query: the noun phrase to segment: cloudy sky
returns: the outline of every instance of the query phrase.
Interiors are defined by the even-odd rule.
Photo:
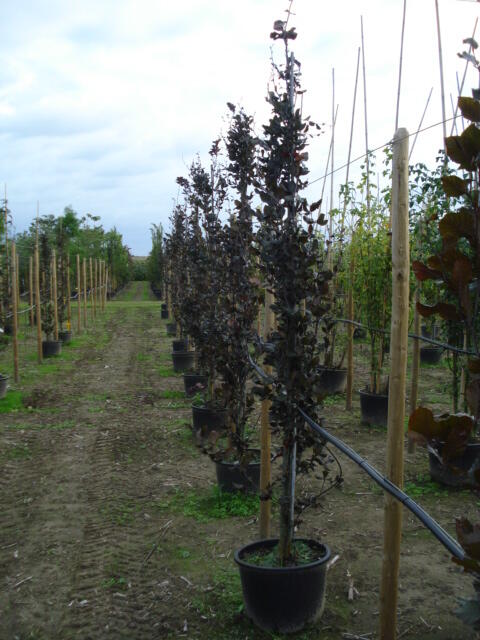
[[[116,226],[135,255],[146,255],[150,248],[150,224],[167,223],[177,191],[174,178],[185,173],[196,152],[205,160],[211,142],[225,128],[226,101],[242,104],[247,111],[255,115],[258,131],[269,114],[265,99],[270,72],[271,42],[268,37],[275,19],[283,17],[289,0],[63,0],[4,0],[0,25],[0,182],[6,184],[17,231],[23,230],[35,216],[37,199],[42,214],[60,214],[67,204],[79,212],[100,215],[106,228]],[[303,67],[304,111],[319,123],[331,121],[333,66],[335,70],[336,101],[339,105],[336,134],[335,166],[346,161],[361,15],[364,21],[370,149],[390,140],[394,129],[403,0],[294,0],[292,23],[300,34],[293,48]],[[434,0],[408,0],[399,125],[413,131],[417,128],[431,88],[433,92],[424,125],[441,121],[440,87]],[[445,71],[447,115],[451,117],[450,94],[456,95],[456,71],[462,76],[465,64],[455,54],[463,49],[462,40],[472,35],[480,4],[466,0],[439,0]],[[412,161],[432,162],[442,143],[441,126],[419,136]],[[311,179],[323,176],[330,139],[329,128],[310,150]],[[363,94],[359,93],[353,149],[354,158],[364,151]],[[478,84],[478,74],[470,69],[464,94]],[[321,180],[312,189],[312,198],[319,195]],[[335,180],[344,181],[344,172],[337,172]]]

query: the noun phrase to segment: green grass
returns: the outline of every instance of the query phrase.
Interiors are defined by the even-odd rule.
[[[162,377],[166,378],[171,377],[179,377],[184,374],[179,374],[175,372],[172,366],[168,366],[160,364],[156,369],[159,376]]]
[[[22,399],[22,393],[19,391],[8,391],[6,397],[0,400],[0,413],[6,413],[14,411],[20,411],[25,410]]]
[[[32,453],[27,444],[23,444],[21,445],[16,445],[7,449],[6,450],[3,457],[8,460],[20,460],[31,459]]]
[[[160,398],[165,399],[184,399],[185,397],[185,392],[181,391],[169,390],[165,390],[160,393]]]
[[[449,494],[449,490],[436,482],[430,479],[430,475],[419,475],[413,480],[406,482],[404,486],[404,491],[413,499],[424,496],[442,497]]]
[[[199,522],[206,522],[217,519],[223,519],[231,517],[250,517],[257,514],[259,506],[259,500],[258,496],[247,495],[240,493],[222,493],[216,486],[203,493],[190,492],[186,494],[177,493],[164,507],[182,513],[185,517],[190,517]]]

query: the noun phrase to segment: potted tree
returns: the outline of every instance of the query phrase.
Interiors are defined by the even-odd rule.
[[[480,318],[478,311],[480,295],[480,208],[478,197],[480,130],[477,125],[480,121],[480,103],[473,99],[462,97],[459,101],[459,107],[464,118],[471,123],[460,136],[453,136],[446,139],[446,149],[448,157],[455,162],[463,176],[446,175],[441,179],[445,193],[450,199],[450,210],[438,222],[438,228],[441,238],[441,248],[425,262],[415,261],[412,266],[418,281],[435,280],[439,296],[437,303],[428,306],[420,303],[416,306],[423,317],[437,315],[450,323],[455,323],[465,330],[466,340],[468,381],[464,398],[468,409],[468,414],[454,414],[435,417],[429,408],[420,407],[410,416],[409,429],[412,436],[421,442],[428,444],[431,474],[433,478],[448,485],[471,486],[474,479],[473,472],[480,459],[480,443],[476,437],[480,415],[480,344],[479,340]]]
[[[315,419],[318,411],[320,376],[318,372],[319,350],[313,327],[314,316],[324,313],[324,299],[331,273],[318,262],[320,243],[314,232],[313,211],[319,208],[319,202],[309,206],[301,192],[306,184],[306,148],[311,120],[304,120],[295,102],[299,89],[299,65],[289,50],[288,42],[296,37],[295,29],[288,29],[286,23],[280,20],[275,22],[271,37],[284,42],[286,62],[283,67],[275,66],[277,76],[267,98],[272,110],[271,120],[264,128],[256,190],[263,204],[256,212],[258,223],[259,264],[266,286],[274,293],[277,328],[269,337],[265,362],[272,367],[271,384],[261,392],[271,398],[271,425],[281,433],[283,459],[280,504],[279,538],[259,541],[245,546],[235,552],[235,561],[239,566],[246,612],[258,626],[270,632],[294,632],[321,615],[324,604],[326,566],[330,553],[328,546],[313,540],[294,538],[296,472],[324,462],[320,444],[313,438],[297,408],[301,407]],[[307,460],[306,447],[313,445],[312,459]]]
[[[39,248],[41,275],[41,301],[42,329],[45,335],[45,340],[42,341],[42,353],[44,358],[55,356],[61,354],[61,341],[54,339],[54,311],[52,299],[52,251],[48,232],[44,229],[39,235]]]
[[[357,210],[358,220],[352,242],[356,258],[353,280],[354,296],[359,313],[367,326],[367,338],[369,346],[369,377],[367,385],[364,389],[359,390],[362,422],[373,425],[386,426],[388,407],[388,379],[384,375],[387,327],[389,323],[390,314],[391,286],[391,259],[388,208],[378,195],[369,199],[369,203],[361,203]]]
[[[258,491],[260,473],[259,450],[252,448],[246,435],[247,426],[253,406],[253,392],[247,389],[247,380],[250,372],[249,347],[253,339],[255,321],[258,316],[259,290],[255,283],[256,265],[254,251],[255,236],[253,227],[252,186],[256,171],[256,140],[253,134],[253,119],[242,110],[228,103],[231,113],[230,124],[225,141],[228,159],[226,174],[229,187],[233,190],[233,208],[223,234],[224,278],[219,297],[220,314],[224,319],[225,338],[218,356],[216,368],[222,383],[222,394],[227,412],[228,432],[226,446],[218,448],[217,434],[211,434],[210,442],[216,449],[209,452],[215,463],[219,488],[224,491]]]

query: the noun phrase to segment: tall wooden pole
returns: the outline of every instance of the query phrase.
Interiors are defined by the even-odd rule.
[[[17,327],[19,326],[20,322],[20,316],[18,315],[20,310],[20,274],[19,255],[17,252],[15,257],[16,265],[16,281],[15,292],[17,300]]]
[[[35,295],[36,315],[37,337],[37,358],[39,363],[42,363],[43,358],[42,345],[42,326],[41,307],[40,284],[39,250],[38,243],[38,233],[37,236],[34,255],[35,275]]]
[[[89,261],[89,273],[90,289],[90,293],[89,297],[91,306],[91,313],[92,321],[95,317],[95,300],[94,285],[93,266],[92,259],[90,256]]]
[[[33,275],[33,258],[31,255],[29,258],[29,303],[30,309],[29,313],[30,321],[30,326],[33,327],[34,325],[34,308]]]
[[[98,259],[95,259],[94,268],[94,296],[93,300],[94,310],[94,317],[96,317],[98,301]]]
[[[108,297],[109,274],[109,270],[108,267],[105,262],[104,265],[104,274],[105,272],[104,285],[105,289],[104,290],[103,305],[102,309],[104,312],[106,304]]]
[[[334,183],[334,162],[335,140],[335,120],[336,116],[335,109],[335,71],[332,67],[332,125],[331,148],[330,183],[330,204],[329,227],[329,243],[327,253],[327,257],[328,269],[332,271],[333,269],[333,205]]]
[[[362,62],[363,87],[364,91],[364,120],[365,140],[366,162],[366,197],[367,215],[369,214],[370,208],[370,176],[369,174],[370,166],[368,150],[368,128],[367,105],[367,97],[366,74],[365,51],[363,20],[363,16],[361,16],[361,40]]]
[[[53,248],[52,255],[52,295],[53,299],[54,321],[54,339],[58,342],[58,304],[57,281],[57,271],[56,252]]]
[[[80,334],[81,332],[81,301],[82,297],[81,292],[81,276],[80,261],[80,257],[78,253],[76,256],[77,294],[77,333]]]
[[[83,260],[83,317],[84,327],[87,328],[87,266],[86,257]]]
[[[18,287],[17,282],[17,265],[16,246],[14,240],[11,243],[11,251],[12,263],[11,270],[12,312],[12,318],[13,322],[12,331],[13,353],[14,373],[14,380],[17,384],[19,380],[18,343],[18,302],[17,291]]]
[[[389,480],[399,487],[403,487],[404,449],[404,428],[409,306],[409,288],[410,266],[409,243],[408,140],[408,130],[401,128],[395,132],[393,147],[392,180],[392,310],[390,355],[391,359],[387,433],[387,454],[386,475]],[[380,597],[380,640],[396,640],[397,622],[398,583],[403,505],[389,495],[386,495],[384,505],[384,541],[381,592]]]
[[[71,304],[71,291],[70,268],[70,257],[67,253],[66,266],[66,275],[67,293],[66,291],[67,299],[67,330],[70,331],[72,327]]]
[[[270,490],[271,478],[271,432],[269,418],[269,414],[271,403],[269,399],[263,399],[261,405],[261,456],[260,479],[260,496],[266,496]],[[260,530],[260,538],[262,539],[270,537],[271,507],[271,498],[260,500],[260,514],[259,518]],[[265,291],[265,305],[263,337],[265,341],[274,327],[274,316],[271,306],[274,300],[272,292]],[[267,374],[271,374],[271,366],[264,365],[264,369]]]
[[[439,11],[438,0],[435,0],[436,23],[437,27],[438,52],[439,58],[440,83],[441,91],[441,98],[442,116],[443,144],[444,150],[446,145],[445,140],[447,136],[446,131],[446,117],[445,94],[444,81],[443,58],[441,36],[440,20]],[[445,162],[448,163],[448,159],[445,156]]]
[[[403,14],[401,36],[400,56],[399,63],[398,87],[397,92],[396,116],[395,119],[395,131],[398,127],[399,112],[401,91],[402,65],[403,67],[403,56],[404,38],[405,26],[406,10],[407,0],[404,0],[403,9]]]

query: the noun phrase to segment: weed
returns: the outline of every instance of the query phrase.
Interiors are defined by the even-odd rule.
[[[415,498],[427,495],[437,497],[448,495],[448,490],[436,482],[431,480],[429,476],[421,474],[417,476],[414,480],[405,483],[404,490],[410,497]]]
[[[139,353],[137,355],[137,361],[140,362],[144,362],[150,360],[151,360],[152,357],[151,354],[147,354]]]
[[[199,522],[206,522],[216,519],[224,519],[230,517],[250,517],[254,515],[258,512],[259,500],[258,496],[239,493],[222,493],[216,486],[203,493],[190,492],[186,494],[177,493],[164,507],[183,513],[184,516],[193,518]]]
[[[119,526],[125,526],[134,522],[136,514],[141,510],[142,505],[135,501],[127,500],[120,500],[116,502],[109,502],[100,508],[100,512],[102,515],[113,523]]]
[[[345,394],[335,394],[333,395],[327,396],[323,401],[323,405],[327,407],[327,406],[331,406],[340,404],[344,402],[345,402]]]
[[[22,400],[22,393],[19,391],[9,391],[5,397],[6,398],[0,399],[0,413],[8,413],[8,412],[25,410]]]
[[[123,590],[123,591],[128,589],[128,583],[126,579],[122,577],[112,576],[102,582],[102,587],[108,589]]]
[[[184,399],[186,394],[182,391],[170,390],[165,390],[160,393],[160,398],[165,399],[175,398],[179,398]]]
[[[183,374],[177,374],[173,369],[173,367],[160,364],[157,368],[157,372],[160,377],[168,378],[169,377],[178,377]]]
[[[25,444],[17,445],[10,448],[6,450],[5,455],[6,460],[19,460],[30,459],[32,454],[30,448]]]

